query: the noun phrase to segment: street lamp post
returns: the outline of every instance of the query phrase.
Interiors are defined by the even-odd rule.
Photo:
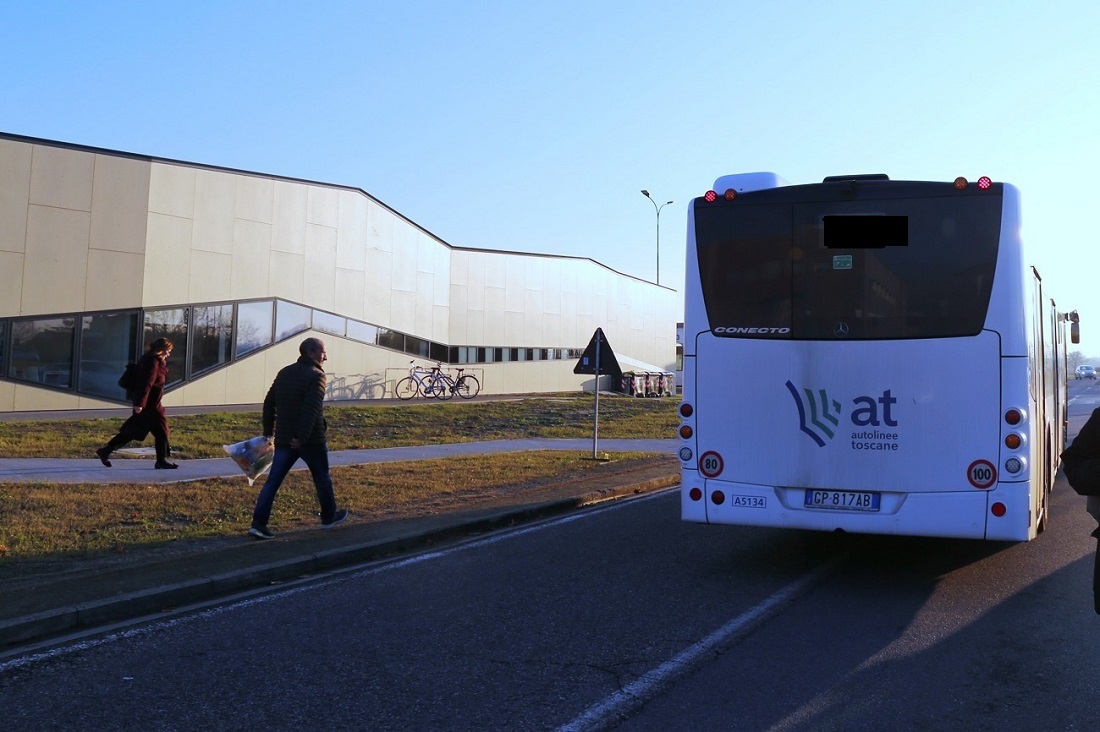
[[[641,193],[649,199],[654,206],[656,214],[656,284],[660,284],[660,217],[660,212],[663,207],[672,203],[671,200],[659,205],[655,201],[647,190],[641,190]]]

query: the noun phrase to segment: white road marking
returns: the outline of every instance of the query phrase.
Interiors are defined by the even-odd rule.
[[[838,556],[783,588],[744,613],[734,618],[717,630],[658,667],[644,674],[632,683],[593,706],[571,722],[559,728],[559,732],[575,732],[604,729],[623,719],[632,711],[642,706],[673,683],[706,663],[716,655],[740,641],[769,619],[777,614],[788,604],[807,592],[832,572],[845,560],[846,556]]]

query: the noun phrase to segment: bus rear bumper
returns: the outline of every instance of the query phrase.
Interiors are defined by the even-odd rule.
[[[989,505],[996,492],[977,491],[897,493],[882,492],[877,510],[836,509],[807,507],[804,503],[806,493],[804,489],[707,480],[692,471],[684,471],[681,492],[681,512],[683,520],[692,522],[876,534],[1026,541],[1028,537],[1026,517],[1021,528],[1019,515],[1011,522],[1001,522],[990,514]],[[987,537],[987,518],[992,525]]]

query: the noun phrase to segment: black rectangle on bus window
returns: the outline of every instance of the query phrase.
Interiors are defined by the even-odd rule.
[[[863,249],[908,246],[908,216],[896,215],[827,215],[823,217],[824,227],[824,243],[826,248],[853,249]]]

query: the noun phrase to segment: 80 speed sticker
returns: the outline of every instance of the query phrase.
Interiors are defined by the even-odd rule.
[[[724,466],[724,461],[717,452],[709,451],[702,454],[699,461],[699,468],[701,473],[708,478],[714,478],[722,473]]]

